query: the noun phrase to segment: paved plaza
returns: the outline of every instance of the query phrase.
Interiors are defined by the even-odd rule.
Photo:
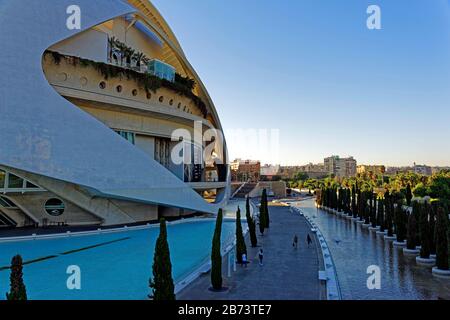
[[[210,283],[210,273],[203,275],[178,294],[176,299],[197,300],[282,300],[314,300],[325,299],[326,293],[325,286],[318,278],[318,272],[322,263],[316,244],[315,234],[310,233],[313,243],[308,249],[306,241],[307,234],[310,230],[306,221],[302,216],[293,213],[286,206],[270,206],[270,213],[271,222],[270,229],[266,231],[264,236],[258,235],[259,248],[251,248],[248,235],[246,241],[250,263],[247,268],[237,265],[237,271],[232,273],[231,279],[227,277],[228,265],[224,257],[223,272],[224,286],[228,287],[227,291],[218,293],[209,291]],[[257,255],[260,248],[264,249],[264,266],[259,265]],[[293,248],[292,244],[295,233],[299,239],[298,249]]]

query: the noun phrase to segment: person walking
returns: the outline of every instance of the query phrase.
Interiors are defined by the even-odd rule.
[[[311,242],[312,244],[312,240],[309,234],[307,234],[307,241],[308,247],[309,249]]]
[[[298,247],[298,239],[297,235],[294,235],[293,242],[293,246],[296,250]]]
[[[263,266],[263,258],[264,254],[263,253],[263,249],[260,249],[258,255],[259,261],[259,265],[262,266]]]
[[[247,260],[247,256],[244,252],[242,255],[242,264],[246,269],[247,267],[248,262]]]

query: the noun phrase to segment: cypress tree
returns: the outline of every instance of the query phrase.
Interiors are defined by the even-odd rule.
[[[241,214],[239,206],[236,213],[236,258],[239,264],[243,262],[242,257],[243,254],[247,254],[247,250],[243,233],[241,222]]]
[[[174,285],[172,275],[172,266],[170,258],[170,252],[167,240],[167,232],[165,219],[160,219],[160,233],[156,243],[153,266],[153,279],[150,280],[150,286],[153,290],[153,299],[160,301],[168,301],[175,300]]]
[[[373,198],[371,210],[371,225],[374,229],[377,225],[376,212],[377,208],[376,203],[377,205],[377,200],[375,195],[374,194]]]
[[[393,206],[392,199],[389,197],[385,199],[386,203],[385,207],[386,213],[386,222],[387,236],[392,237],[394,233],[393,232]]]
[[[358,214],[361,221],[363,220],[365,212],[365,206],[364,204],[366,200],[365,198],[365,194],[364,192],[360,192],[358,195]]]
[[[406,188],[406,192],[405,196],[406,198],[407,206],[410,206],[411,205],[412,193],[410,184],[408,183]]]
[[[252,247],[256,247],[257,245],[256,227],[254,219],[251,217],[250,210],[250,205],[249,201],[250,201],[249,197],[247,197],[246,202],[246,218],[250,236],[251,244]]]
[[[439,206],[440,206],[439,201],[434,201],[431,205],[431,209],[428,205],[429,211],[429,218],[430,238],[430,254],[436,254],[436,221],[437,213]]]
[[[356,188],[354,184],[352,188],[351,203],[351,208],[353,217],[355,218],[357,217],[357,213],[356,196]]]
[[[412,202],[412,215],[413,213],[415,217],[416,227],[416,246],[418,246],[421,244],[420,225],[420,205],[417,201],[413,201],[415,202]]]
[[[410,213],[408,220],[407,237],[407,249],[415,250],[417,245],[416,241],[417,239],[416,234],[417,232],[416,217],[414,213]]]
[[[263,235],[265,230],[266,221],[265,207],[261,202],[259,209],[259,228],[261,235]]]
[[[364,224],[366,225],[370,224],[370,220],[371,210],[369,206],[366,206],[364,220]]]
[[[10,285],[10,292],[6,294],[6,299],[12,301],[23,301],[27,300],[27,296],[26,289],[23,279],[23,261],[21,255],[17,255],[12,258],[11,264]]]
[[[267,194],[267,190],[265,189],[264,188],[262,195],[262,204],[264,205],[265,223],[264,227],[267,228],[271,227],[270,226],[270,220],[268,204]]]
[[[378,209],[377,216],[378,224],[380,227],[380,231],[383,232],[384,232],[386,228],[385,219],[384,214],[385,216],[384,209],[384,200],[381,198],[379,198],[378,203]]]
[[[211,264],[211,284],[214,290],[222,290],[222,265],[221,244],[221,240],[222,224],[223,216],[222,209],[219,209],[216,221],[215,229],[212,243]]]
[[[443,270],[449,270],[448,251],[448,218],[445,213],[442,207],[439,207],[437,211],[436,224],[436,240],[435,238],[436,246],[436,265],[438,269]]]
[[[420,218],[419,229],[421,237],[421,244],[420,257],[423,258],[428,259],[430,256],[430,243],[431,245],[430,237],[429,212],[426,204],[423,205],[419,203],[418,202],[417,207],[420,211],[419,212]]]
[[[395,220],[396,228],[397,242],[401,242],[405,241],[406,237],[406,228],[405,213],[400,202],[398,202],[397,205],[395,213]]]

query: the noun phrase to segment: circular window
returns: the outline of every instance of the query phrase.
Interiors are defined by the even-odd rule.
[[[135,89],[132,91],[132,95],[135,96],[139,95],[138,94],[138,90],[136,89]]]
[[[121,93],[123,89],[121,85],[119,85],[116,87],[116,91],[119,93]]]
[[[149,101],[152,97],[153,96],[149,93],[147,93],[147,98]]]
[[[54,198],[53,199],[49,199],[45,204],[45,210],[49,215],[54,216],[60,216],[64,213],[65,207],[65,206],[62,200]]]
[[[66,81],[68,77],[66,73],[62,72],[64,73],[59,73],[57,76],[57,77],[59,81]]]
[[[80,79],[80,83],[82,86],[86,86],[88,83],[88,79],[85,77],[81,77]]]
[[[106,84],[103,80],[101,83],[100,81],[99,88],[101,89],[105,89],[106,88]]]
[[[159,99],[159,102],[163,103],[164,99],[164,98],[162,95]]]

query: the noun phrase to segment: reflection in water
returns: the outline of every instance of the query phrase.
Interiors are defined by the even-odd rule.
[[[414,257],[404,255],[402,249],[393,247],[392,242],[385,241],[375,233],[363,228],[350,220],[336,216],[315,208],[312,199],[300,203],[292,204],[300,207],[306,216],[310,216],[320,229],[327,241],[335,263],[343,299],[359,299],[363,300],[382,299],[450,299],[450,280],[440,279],[432,276],[430,268],[417,266]],[[366,272],[369,265],[378,265],[381,270],[381,290],[368,290],[366,283],[369,276]]]

